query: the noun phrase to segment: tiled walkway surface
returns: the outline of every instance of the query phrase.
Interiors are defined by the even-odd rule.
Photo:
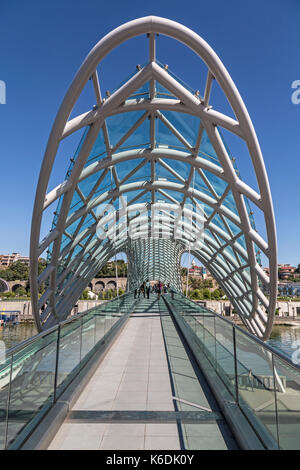
[[[190,442],[195,449],[195,443],[202,435],[209,446],[207,431],[211,428],[215,448],[228,448],[224,440],[217,424],[203,424],[200,431],[191,425],[183,428],[174,423],[147,423],[142,420],[142,411],[171,411],[186,409],[173,400],[174,384],[173,379],[170,375],[161,320],[168,320],[164,327],[174,344],[170,351],[181,344],[170,318],[162,316],[167,314],[162,300],[158,303],[154,295],[149,301],[142,299],[138,309],[144,313],[136,311],[127,323],[122,333],[117,339],[77,401],[72,410],[98,411],[111,410],[129,411],[130,410],[141,411],[141,419],[131,423],[110,422],[106,423],[96,423],[85,419],[79,422],[66,419],[48,449],[67,449],[138,450],[143,449],[168,450],[184,448],[188,443],[186,436],[187,429],[191,429]],[[178,374],[175,388],[176,394],[180,393],[180,378]],[[197,391],[194,386],[191,397],[188,393],[186,398],[196,400],[195,395]],[[171,359],[171,369],[176,367],[176,357]]]

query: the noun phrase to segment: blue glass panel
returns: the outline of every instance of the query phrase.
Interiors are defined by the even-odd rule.
[[[237,264],[237,261],[235,257],[234,252],[231,246],[227,246],[225,249],[226,253],[232,258],[233,263]]]
[[[211,222],[215,225],[221,229],[226,233],[228,233],[228,231],[219,214],[217,214],[212,218]]]
[[[74,211],[79,209],[83,204],[83,202],[81,198],[77,192],[75,190],[72,199],[72,201],[70,207],[70,212],[68,213],[73,213]]]
[[[137,74],[137,69],[136,69],[133,71],[122,80],[119,84],[117,88],[113,88],[111,91],[111,95],[112,94],[128,81],[135,75]],[[147,65],[147,62],[144,62],[146,63],[140,64],[142,69],[143,68]],[[144,89],[144,85],[140,90]],[[137,93],[136,91],[135,93]]]
[[[149,82],[147,82],[130,95],[129,99],[136,99],[141,98],[148,99],[149,97]]]
[[[190,186],[193,187],[197,190],[205,194],[211,198],[215,200],[216,200],[215,197],[209,189],[205,184],[201,178],[197,179],[199,180],[195,179],[195,184]]]
[[[197,91],[192,88],[187,84],[179,77],[169,69],[168,70],[168,74],[177,81],[189,91],[193,94]],[[157,60],[156,62],[161,68],[165,68],[165,65],[161,63],[161,62]]]
[[[144,166],[137,171],[135,173],[132,177],[127,180],[126,179],[126,184],[129,183],[131,183],[137,181],[150,181],[151,177],[151,167],[150,162],[147,162]]]
[[[156,133],[156,141],[157,145],[162,145],[166,146],[166,145],[172,148],[178,148],[183,150],[187,150],[187,148],[175,135],[160,119],[156,119],[155,123],[156,123],[155,127]]]
[[[87,197],[90,193],[96,183],[99,179],[103,173],[103,170],[102,170],[92,174],[80,182],[78,183],[78,187],[84,196]]]
[[[114,181],[110,171],[106,174],[106,175],[101,183],[101,184],[97,189],[93,196],[93,199],[98,196],[114,187]]]
[[[63,234],[62,237],[61,246],[61,250],[63,250],[67,244],[71,242],[70,238]]]
[[[227,242],[218,234],[214,233],[214,237],[217,238],[217,239],[221,246],[224,246]]]
[[[205,176],[219,197],[221,197],[225,191],[225,190],[227,187],[227,183],[222,179],[210,172],[204,169],[203,168],[203,172]]]
[[[246,244],[244,235],[241,236],[236,240],[238,244],[239,243],[245,250],[246,248]]]
[[[177,200],[180,203],[182,200],[184,196],[184,194],[180,192],[163,188],[163,192],[168,195],[172,198]],[[158,194],[157,197],[159,199],[163,198],[163,195]],[[169,201],[165,201],[168,202],[169,202]],[[171,202],[172,204],[172,201],[170,201]]]
[[[172,124],[188,143],[193,147],[195,146],[200,126],[200,119],[197,117],[189,114],[170,111],[163,111],[162,113],[167,120]]]
[[[238,253],[237,254],[238,258],[240,263],[242,266],[246,264],[246,260]]]
[[[130,202],[130,201],[142,193],[143,189],[138,189],[140,190],[129,191],[124,194],[127,196],[127,200],[129,204]],[[143,202],[147,201],[147,202],[151,201],[151,192],[148,191],[144,196],[138,198],[136,202],[136,203]]]
[[[234,197],[231,190],[229,190],[227,196],[226,194],[226,198],[223,200],[222,205],[223,205],[228,208],[235,213],[238,214],[237,208],[236,205],[234,198]]]
[[[199,203],[203,209],[205,214],[206,214],[207,217],[211,217],[209,216],[214,212],[214,208],[205,204],[204,204],[201,202],[199,202]]]
[[[107,118],[106,120],[110,142],[110,146],[114,147],[144,113],[144,111],[134,111],[129,113],[115,115]],[[149,141],[149,121],[147,118],[135,131],[122,145],[122,148],[141,144]]]
[[[156,82],[156,95],[159,99],[160,98],[177,99],[179,99],[178,98],[163,86],[158,82]]]
[[[164,178],[168,180],[168,181],[172,181],[178,184],[182,184],[182,181],[171,173],[168,169],[164,168],[163,166],[158,163],[156,163],[156,177],[159,178]],[[182,176],[181,173],[180,176]]]
[[[82,219],[79,219],[77,220],[67,228],[67,232],[71,235],[73,235],[77,228],[81,220]]]
[[[120,181],[121,181],[135,168],[145,159],[142,158],[134,159],[121,162],[116,165],[117,174]],[[145,180],[149,179],[149,175],[151,175],[150,163],[148,162],[133,174],[131,178],[126,180],[124,184],[131,182]]]
[[[95,142],[88,158],[85,166],[87,166],[92,162],[102,156],[106,154],[106,148],[102,129],[101,129]]]
[[[190,173],[191,167],[188,163],[183,162],[179,160],[173,160],[169,158],[165,157],[162,159],[179,174],[180,174],[180,176],[186,180],[188,179]]]
[[[205,128],[203,131],[200,148],[199,152],[199,156],[208,160],[218,165],[220,165],[220,163],[216,153],[208,137]]]
[[[228,222],[229,227],[232,232],[234,236],[241,232],[241,229],[229,219],[225,217],[227,224]]]

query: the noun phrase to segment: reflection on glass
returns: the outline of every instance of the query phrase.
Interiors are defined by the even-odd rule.
[[[58,330],[55,331],[42,337],[16,353],[12,357],[12,369],[10,391],[8,420],[7,437],[7,445],[9,446],[17,437],[26,425],[26,432],[28,432],[38,418],[41,418],[51,405],[53,401],[57,340]]]
[[[272,355],[268,350],[238,330],[236,332],[236,346],[238,381],[239,396],[240,404],[248,418],[253,424],[255,428],[259,430],[265,441],[272,447],[277,447],[277,440],[276,403],[275,386],[272,362]],[[274,441],[272,443],[272,436]]]
[[[6,434],[7,422],[7,410],[9,394],[9,389],[10,377],[11,371],[12,357],[8,357],[7,359],[0,364],[0,450],[3,450],[5,447]]]
[[[265,345],[224,318],[190,300],[177,292],[173,291],[164,295],[174,313],[181,316],[185,323],[195,334],[199,346],[230,393],[233,401],[238,405],[267,449],[300,449],[300,370],[286,359],[280,357]]]
[[[300,450],[300,372],[294,368],[289,367],[288,363],[274,356],[274,366],[277,382],[276,391],[278,422],[279,445],[280,449],[291,450]]]

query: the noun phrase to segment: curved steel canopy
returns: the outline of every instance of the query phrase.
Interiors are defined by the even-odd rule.
[[[31,236],[31,286],[33,309],[38,329],[44,329],[66,318],[81,293],[98,271],[116,252],[125,251],[129,259],[129,282],[132,286],[148,277],[169,281],[175,288],[180,288],[178,269],[181,253],[189,250],[209,269],[231,301],[249,330],[264,340],[271,332],[275,308],[277,285],[276,235],[272,203],[267,175],[257,138],[246,108],[229,74],[216,54],[204,40],[191,30],[173,21],[151,16],[126,23],[105,36],[91,51],[77,73],[60,107],[49,138],[39,178],[33,214]],[[115,91],[102,98],[97,71],[97,67],[109,52],[128,39],[145,33],[149,40],[149,61],[144,67],[138,66],[136,73]],[[205,89],[202,95],[189,89],[156,60],[157,33],[168,36],[183,43],[198,55],[208,69]],[[247,143],[258,184],[259,193],[241,180],[221,133],[222,127]],[[49,180],[60,142],[82,128],[83,135],[66,177],[56,188],[48,191]],[[97,104],[85,113],[73,118],[69,117],[84,87],[91,78]],[[218,82],[235,115],[234,119],[208,106],[214,78]],[[50,233],[40,242],[41,225],[44,211],[53,204],[58,204]],[[257,233],[248,200],[264,214],[267,239]],[[38,258],[47,249],[48,266],[38,277]],[[269,259],[269,278],[260,264],[260,251]],[[262,283],[269,287],[269,298],[262,293]],[[38,293],[43,282],[47,289],[39,300]]]

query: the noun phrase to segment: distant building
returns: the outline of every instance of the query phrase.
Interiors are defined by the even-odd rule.
[[[268,276],[270,276],[270,271],[269,267],[264,267],[263,270],[267,275]]]
[[[4,254],[0,255],[0,269],[5,269],[7,268],[14,263],[18,261],[19,261],[27,265],[29,265],[30,261],[29,257],[21,256],[20,253],[13,253],[11,254]]]
[[[295,270],[296,272],[296,267],[294,267],[289,264],[284,264],[286,265],[278,265],[278,274],[280,279],[287,279],[292,276],[294,276]]]
[[[192,264],[191,262],[192,266],[193,267],[189,268],[189,275],[195,277],[203,277],[203,267],[201,266],[197,266],[194,260],[193,259]]]

